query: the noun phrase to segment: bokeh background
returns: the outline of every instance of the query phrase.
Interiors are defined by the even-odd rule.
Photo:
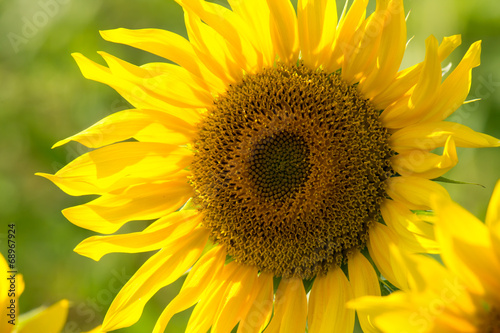
[[[73,248],[92,233],[68,223],[60,212],[64,208],[89,201],[90,197],[69,197],[44,178],[33,176],[35,172],[53,173],[87,150],[75,143],[51,150],[54,143],[89,126],[109,114],[129,107],[125,101],[109,87],[83,78],[69,53],[80,52],[94,60],[103,63],[96,51],[103,50],[136,64],[162,60],[154,56],[125,46],[108,43],[100,38],[98,31],[120,27],[133,28],[162,28],[186,36],[182,10],[173,0],[148,0],[127,2],[115,0],[20,0],[0,2],[0,250],[5,256],[7,223],[17,224],[17,269],[24,274],[26,289],[20,300],[20,308],[22,313],[42,305],[50,305],[64,297],[73,303],[64,332],[81,332],[99,324],[117,291],[151,254],[111,254],[96,262],[72,252]],[[456,66],[470,44],[479,39],[483,40],[482,65],[473,71],[473,84],[468,100],[481,97],[482,101],[462,106],[452,118],[475,129],[500,138],[500,2],[488,0],[406,0],[405,9],[411,12],[408,19],[408,38],[415,36],[408,46],[402,68],[423,60],[425,51],[424,42],[427,35],[434,34],[440,41],[443,36],[462,34],[463,43],[443,64]],[[445,176],[452,179],[483,185],[446,185],[453,198],[480,218],[484,218],[487,204],[495,183],[500,176],[500,149],[459,149],[460,164]],[[147,304],[140,322],[119,332],[150,332],[163,308],[181,287],[183,278],[161,291]],[[183,332],[190,310],[174,317],[166,332]],[[140,230],[145,226],[138,221],[122,231]]]

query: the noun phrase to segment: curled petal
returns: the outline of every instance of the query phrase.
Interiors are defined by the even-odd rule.
[[[402,203],[408,208],[412,210],[427,210],[431,209],[431,198],[433,195],[438,196],[444,200],[450,200],[450,196],[444,187],[433,181],[418,177],[391,177],[387,183],[387,192],[394,201]]]
[[[463,104],[470,90],[472,69],[480,65],[481,41],[479,41],[472,44],[462,60],[452,73],[448,76],[440,87],[438,93],[438,97],[435,103],[427,114],[422,118],[421,122],[427,122],[440,121],[445,119],[449,116]]]
[[[440,122],[426,123],[411,125],[396,131],[389,139],[392,149],[399,153],[401,153],[416,149],[429,151],[436,148],[444,146],[449,137],[452,137],[457,147],[475,148],[486,147],[496,147],[500,146],[500,140],[485,134],[477,132],[464,125],[456,123],[442,121]]]
[[[453,138],[450,136],[446,141],[442,155],[438,155],[424,150],[416,150],[406,151],[400,154],[391,157],[391,165],[396,172],[403,176],[418,176],[423,178],[432,179],[440,177],[455,166],[458,162],[455,144]]]

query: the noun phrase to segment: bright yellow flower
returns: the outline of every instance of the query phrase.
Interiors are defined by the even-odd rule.
[[[80,133],[56,143],[56,147],[73,140],[96,149],[74,160],[54,175],[42,174],[70,195],[100,194],[100,198],[62,212],[74,224],[102,234],[113,234],[127,222],[137,220],[156,220],[142,232],[90,237],[74,250],[97,261],[106,253],[158,251],[136,273],[115,298],[104,320],[103,329],[112,330],[134,324],[140,317],[146,302],[161,288],[170,284],[190,270],[180,294],[166,307],[154,330],[161,333],[174,314],[196,305],[187,326],[187,332],[228,332],[239,323],[238,332],[297,332],[304,332],[307,323],[310,332],[352,332],[355,312],[344,307],[345,300],[364,295],[381,295],[377,273],[361,250],[366,247],[377,268],[388,280],[397,281],[398,268],[390,264],[388,247],[391,242],[415,252],[437,252],[431,225],[413,211],[430,209],[429,195],[435,192],[447,199],[448,192],[433,180],[457,164],[456,147],[499,147],[500,141],[459,124],[442,121],[463,103],[470,89],[471,69],[479,65],[480,41],[472,45],[454,71],[443,81],[440,64],[460,43],[460,36],[445,37],[440,44],[432,35],[427,40],[425,61],[398,72],[407,42],[405,16],[402,0],[378,0],[375,11],[366,18],[367,0],[357,0],[338,17],[335,0],[300,0],[296,12],[289,0],[228,0],[232,10],[200,0],[177,0],[184,10],[189,40],[167,31],[119,29],[101,32],[104,39],[145,50],[176,63],[151,63],[138,67],[101,51],[108,67],[94,63],[80,54],[73,54],[85,77],[110,85],[136,108],[115,113]],[[360,316],[360,325],[368,332],[371,323]],[[445,147],[442,156],[429,152],[438,147]],[[348,271],[349,281],[340,266]]]
[[[486,225],[457,204],[450,201],[437,200],[434,208],[437,216],[436,229],[438,242],[442,250],[442,257],[446,268],[433,259],[420,255],[400,254],[399,265],[407,267],[410,275],[409,288],[407,292],[396,292],[386,297],[366,296],[352,302],[363,315],[368,316],[375,326],[384,332],[398,333],[403,332],[435,332],[500,333],[500,180],[491,198],[486,218]]]
[[[57,333],[61,332],[65,324],[67,315],[69,302],[66,300],[62,300],[48,307],[41,307],[30,311],[19,316],[18,310],[19,306],[18,298],[24,292],[24,280],[21,274],[10,273],[10,270],[4,257],[0,253],[0,271],[4,274],[0,280],[0,332],[5,333],[37,333],[41,332],[48,333]]]

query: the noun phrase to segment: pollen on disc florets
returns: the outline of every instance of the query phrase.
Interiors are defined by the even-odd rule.
[[[387,142],[388,133],[378,120],[379,113],[357,91],[356,87],[348,85],[339,74],[310,69],[301,64],[297,66],[278,65],[247,76],[238,85],[230,85],[226,92],[217,98],[201,123],[194,144],[195,151],[191,182],[195,190],[194,201],[203,215],[203,223],[210,231],[212,240],[226,247],[228,253],[235,261],[257,267],[276,276],[310,278],[327,272],[330,267],[341,264],[352,250],[363,248],[366,244],[369,225],[380,218],[379,207],[385,195],[384,181],[393,174],[388,159],[394,154]]]

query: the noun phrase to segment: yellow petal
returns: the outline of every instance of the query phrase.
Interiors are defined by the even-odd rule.
[[[218,77],[227,85],[231,83],[235,83],[240,81],[243,75],[243,70],[245,61],[239,53],[211,27],[206,24],[193,12],[188,8],[184,8],[185,20],[186,27],[189,39],[199,59],[203,62],[206,67]]]
[[[131,83],[113,76],[109,68],[98,64],[90,60],[79,53],[73,53],[72,55],[79,67],[84,77],[88,79],[103,83],[108,85],[117,91],[129,102],[137,108],[156,109],[162,110],[163,109],[168,109],[169,105],[163,101],[148,96],[145,90],[140,87],[138,87]]]
[[[457,204],[449,201],[444,201],[436,199],[433,206],[439,221],[436,224],[436,235],[438,240],[442,246],[442,257],[447,267],[448,267],[468,285],[470,289],[479,294],[483,294],[483,288],[491,295],[499,296],[500,284],[498,277],[500,274],[500,263],[492,247],[491,240],[488,228],[480,221],[467,211]]]
[[[325,51],[329,52],[334,41],[336,28],[337,14],[336,1],[320,0],[299,0],[297,7],[298,27],[301,55],[305,65],[314,69],[319,67],[325,55]]]
[[[208,289],[204,291],[201,299],[195,307],[191,315],[185,332],[207,332],[213,324],[218,312],[224,294],[233,280],[239,276],[245,269],[244,265],[239,264],[233,261],[226,265],[221,273],[211,283]]]
[[[404,55],[406,43],[406,27],[404,7],[402,0],[391,0],[388,6],[383,19],[380,45],[376,59],[376,65],[373,71],[368,74],[365,81],[360,82],[359,88],[365,97],[371,99],[386,88],[393,80],[397,73]]]
[[[257,295],[255,293],[256,288],[255,283],[258,276],[258,272],[257,268],[251,266],[241,265],[245,267],[240,274],[234,276],[227,288],[220,304],[212,327],[211,332],[216,333],[221,333],[230,332],[243,317],[249,309]]]
[[[105,254],[118,252],[123,253],[131,253],[146,252],[168,247],[178,239],[190,233],[200,224],[201,216],[197,211],[191,211],[185,210],[172,213],[156,221],[143,231],[118,235],[108,236],[93,236],[85,239],[73,250],[81,255],[86,256],[98,262]]]
[[[22,315],[19,319],[19,326],[18,333],[36,333],[40,332],[49,333],[60,333],[63,329],[67,317],[69,304],[68,300],[62,300],[42,310],[34,315],[29,317],[29,319],[23,320]]]
[[[360,27],[353,36],[354,44],[354,50],[350,53],[344,53],[344,63],[342,69],[342,77],[349,83],[353,84],[365,79],[367,74],[372,71],[376,64],[376,56],[379,49],[383,26],[384,18],[387,11],[389,0],[381,0],[376,2],[376,7],[375,11]]]
[[[25,285],[24,278],[22,274],[18,274],[17,277],[17,282],[16,280],[17,286],[16,285],[17,290],[17,297],[21,296],[25,289]]]
[[[166,63],[149,63],[142,66],[138,67],[104,52],[98,52],[104,59],[108,65],[113,76],[120,80],[124,80],[145,91],[147,95],[161,100],[178,107],[195,108],[203,108],[212,104],[213,98],[208,89],[206,82],[190,73],[185,69],[177,65]]]
[[[477,132],[461,124],[441,121],[441,122],[426,123],[407,126],[395,132],[389,139],[390,144],[393,150],[400,153],[416,149],[425,150],[429,151],[436,148],[444,146],[450,135],[453,139],[457,147],[475,148],[486,147],[496,147],[500,146],[500,140],[485,134]]]
[[[415,150],[407,151],[391,157],[391,165],[396,172],[403,176],[416,176],[429,179],[432,179],[440,177],[452,168],[458,163],[458,156],[457,158],[455,143],[451,135],[446,141],[442,155],[438,155],[424,150]]]
[[[360,316],[369,317],[374,325],[383,332],[390,333],[418,333],[423,332],[422,328],[429,328],[430,326],[427,321],[418,321],[409,319],[414,318],[417,313],[417,306],[412,304],[409,294],[401,292],[396,292],[386,297],[381,297],[367,296],[359,298],[349,302],[348,306],[355,308]]]
[[[197,0],[176,0],[182,7],[193,12],[204,22],[212,28],[222,37],[227,41],[244,61],[241,65],[248,73],[254,73],[262,68],[262,56],[255,46],[257,43],[253,34],[246,22],[230,10],[218,4]]]
[[[111,193],[103,195],[101,197],[83,205],[73,207],[63,210],[63,214],[68,220],[76,225],[96,232],[108,234],[114,232],[127,222],[135,220],[145,220],[156,219],[180,208],[189,198],[192,194],[192,188],[187,182],[187,174],[180,172],[178,180],[156,182],[129,187],[124,191],[120,193]]]
[[[107,313],[103,323],[103,330],[108,331],[130,326],[139,320],[145,305],[154,294],[159,290],[175,281],[191,267],[199,257],[208,239],[209,232],[204,228],[199,228],[180,239],[168,249],[162,249],[145,262],[130,279],[120,291],[113,301]]]
[[[402,70],[398,73],[393,81],[385,90],[374,97],[372,102],[378,110],[383,110],[396,101],[400,100],[404,95],[408,93],[410,89],[416,85],[420,78],[424,62],[421,62],[409,68]],[[438,52],[439,62],[441,62],[457,47],[461,44],[461,39],[460,34],[448,37],[444,37],[439,47]]]
[[[474,332],[478,332],[477,327],[477,321],[476,316],[472,316],[469,318],[463,316],[463,314],[455,315],[450,315],[447,313],[445,313],[435,319],[434,326],[433,326],[436,332],[449,333],[454,333],[459,332],[463,333]]]
[[[104,147],[85,154],[77,158],[61,169],[54,175],[39,173],[37,174],[50,180],[68,194],[73,195],[104,194],[133,185],[158,180],[167,179],[172,175],[189,166],[192,160],[192,154],[188,150],[171,145],[156,143],[132,142],[125,142]]]
[[[449,194],[444,187],[433,181],[418,177],[413,177],[393,177],[387,180],[387,192],[392,199],[403,204],[408,208],[412,210],[429,210],[431,207],[431,196],[435,195],[447,200],[450,200]]]
[[[419,80],[416,84],[408,99],[392,105],[386,108],[382,113],[380,118],[385,127],[392,128],[399,128],[416,123],[426,114],[437,97],[437,92],[441,83],[442,73],[439,59],[438,48],[438,43],[435,37],[431,35],[426,41],[426,54]]]
[[[255,290],[253,291],[254,295],[254,300],[244,317],[241,321],[238,327],[237,333],[261,333],[267,325],[271,317],[273,308],[273,298],[274,294],[273,287],[273,278],[272,274],[266,273],[261,273],[256,282]]]
[[[169,124],[158,122],[151,124],[134,135],[134,139],[141,142],[155,142],[181,146],[186,146],[192,143],[196,135],[196,130],[190,131],[196,127],[184,127],[183,121],[172,117]],[[184,109],[186,112],[186,116],[188,116],[190,109]]]
[[[178,294],[168,305],[164,310],[155,325],[153,332],[156,333],[163,333],[173,315],[187,309],[195,304],[200,300],[201,296],[210,284],[223,268],[226,257],[226,253],[224,248],[220,246],[216,246],[200,258],[190,271],[183,285],[181,290]]]
[[[70,141],[76,141],[90,148],[97,148],[134,137],[140,141],[144,141],[144,134],[154,129],[155,135],[147,142],[157,142],[168,143],[177,145],[189,143],[195,135],[195,128],[193,124],[198,121],[200,116],[196,115],[192,112],[186,112],[178,117],[164,112],[151,110],[137,110],[133,109],[118,112],[106,117],[90,127],[66,139],[57,142],[52,148],[55,148],[65,144]],[[187,117],[187,121],[182,119]]]
[[[435,260],[429,257],[417,254],[411,254],[392,243],[388,246],[392,264],[398,266],[408,271],[408,274],[398,276],[402,282],[404,278],[406,278],[407,292],[414,292],[423,293],[427,291],[433,291],[439,289],[428,282],[433,279],[442,278],[439,283],[443,284],[444,280],[450,275],[442,265]]]
[[[348,260],[348,268],[349,278],[353,291],[354,298],[370,295],[376,296],[380,296],[381,294],[380,288],[377,275],[371,264],[359,251],[355,251],[355,253],[350,256]],[[373,326],[368,317],[357,314],[363,332],[379,332]]]
[[[318,46],[319,52],[318,58],[321,65],[327,64],[332,54],[332,46],[334,45],[337,32],[337,6],[336,1],[331,1],[326,1],[324,12],[324,19],[322,31],[321,39]],[[320,1],[325,2],[324,0]]]
[[[369,295],[373,295],[378,296],[381,294],[380,290],[377,276],[375,271],[370,263],[359,251],[355,251],[349,258],[348,264],[349,278],[351,284],[353,288],[353,294],[354,298]]]
[[[401,203],[385,199],[380,208],[382,216],[388,227],[389,227],[397,233],[404,248],[410,252],[417,253],[439,253],[439,247],[435,239],[433,225],[421,220],[417,215],[412,212]]]
[[[490,236],[493,249],[495,252],[498,260],[500,261],[500,182],[498,180],[494,190],[489,202],[486,218],[486,224],[490,231]]]
[[[270,11],[266,0],[240,1],[242,0],[227,0],[233,11],[243,19],[249,25],[252,32],[256,37],[256,43],[260,46],[257,48],[262,53],[263,59],[262,59],[264,67],[272,66],[275,60],[276,55],[271,37],[270,20]]]
[[[271,33],[273,44],[281,61],[288,65],[294,65],[299,57],[299,47],[298,26],[295,11],[289,0],[266,0],[270,9]]]
[[[117,29],[100,31],[102,37],[106,40],[111,42],[125,44],[151,53],[172,61],[176,63],[197,76],[201,78],[211,86],[214,92],[222,92],[225,88],[225,84],[198,61],[197,56],[191,44],[184,37],[172,32],[160,29],[143,29],[133,30],[121,28]]]
[[[324,276],[317,276],[314,282],[309,298],[309,306],[308,321],[309,333],[335,332],[344,333],[352,333],[354,327],[355,311],[345,307],[345,303],[353,298],[351,287],[341,268],[336,267]]]
[[[305,290],[301,279],[297,278],[281,279],[276,295],[274,309],[274,314],[266,330],[269,333],[302,333],[305,331],[307,315],[307,300]]]
[[[440,86],[442,75],[438,50],[438,40],[432,35],[426,39],[426,53],[421,75],[411,95],[410,102],[410,109],[416,109],[420,108],[424,109],[433,102],[438,87]]]
[[[405,272],[395,272],[397,269],[402,270],[402,267],[397,267],[392,265],[389,249],[390,245],[399,246],[404,246],[402,242],[398,242],[397,235],[390,228],[379,223],[374,223],[369,232],[369,240],[367,245],[370,255],[376,266],[382,275],[399,289],[407,290],[408,288]],[[401,279],[402,275],[406,278]]]
[[[2,253],[0,253],[0,268],[2,272],[6,272],[10,270],[7,262]],[[0,290],[5,291],[9,289],[10,282],[6,279],[0,279]],[[8,298],[8,293],[4,292],[3,292],[1,293],[0,294],[0,304],[4,304]],[[3,307],[0,311],[4,311]]]
[[[417,296],[413,301],[419,306],[423,306],[427,308],[436,306],[436,300],[440,300],[440,306],[443,311],[436,316],[441,317],[454,313],[461,317],[465,317],[477,313],[477,302],[469,294],[464,283],[452,272],[436,260],[428,256],[416,254],[411,254],[391,244],[390,249],[391,256],[395,267],[402,267],[408,272],[406,276],[408,280],[409,292],[413,293]],[[445,309],[448,314],[444,313]]]
[[[497,181],[496,185],[491,196],[487,211],[486,219],[485,224],[491,229],[498,229],[500,226],[500,181]]]
[[[461,36],[459,35],[452,35],[454,36],[444,37],[439,47],[439,56],[440,62],[444,61],[461,43]]]
[[[178,66],[179,70],[174,75],[168,76],[164,75],[160,77],[146,78],[149,74],[139,68],[126,63],[122,61],[112,61],[117,59],[109,55],[102,53],[109,65],[113,67],[114,71],[108,68],[93,62],[82,55],[77,53],[72,54],[85,78],[106,84],[113,88],[128,101],[137,108],[142,109],[168,110],[172,108],[171,102],[176,103],[182,107],[187,105],[191,106],[196,105],[203,107],[211,103],[211,96],[205,92],[196,90],[196,84],[181,72],[182,68]],[[173,90],[166,92],[166,85],[159,91],[153,91],[149,89],[157,89],[160,84],[169,84],[174,86]],[[176,81],[180,78],[188,80],[186,81]]]
[[[421,122],[431,122],[444,120],[463,104],[470,90],[471,82],[471,73],[473,68],[479,66],[480,64],[481,42],[479,41],[471,45],[468,51],[462,60],[452,73],[447,77],[437,92],[438,97],[430,112],[422,118]]]
[[[329,60],[324,65],[326,71],[331,72],[338,70],[343,65],[346,55],[350,55],[354,50],[355,46],[353,42],[354,40],[353,36],[364,20],[366,15],[366,8],[368,4],[368,0],[355,0],[346,15],[341,18],[337,27],[335,40]]]

